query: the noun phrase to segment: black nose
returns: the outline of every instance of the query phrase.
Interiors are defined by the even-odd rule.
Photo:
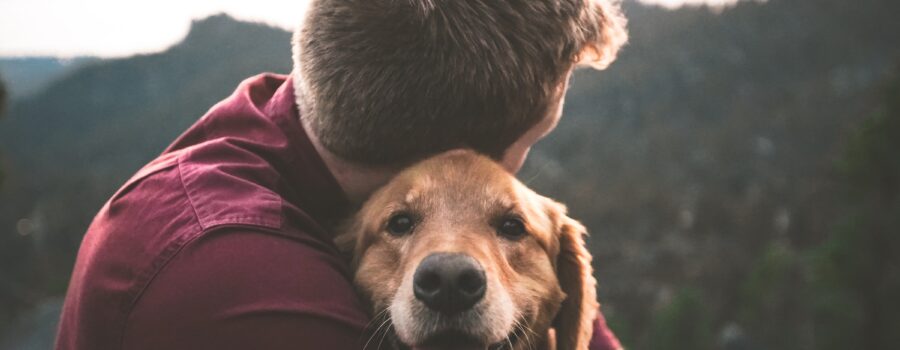
[[[420,263],[414,275],[414,292],[415,296],[433,310],[450,315],[470,309],[474,305],[483,298],[486,288],[485,274],[480,264],[473,258],[465,254],[453,253],[437,253],[428,256]]]

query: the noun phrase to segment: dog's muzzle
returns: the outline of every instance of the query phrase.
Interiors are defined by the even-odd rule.
[[[484,269],[475,259],[468,255],[459,253],[434,253],[423,259],[415,271],[413,285],[415,297],[431,309],[442,314],[450,316],[469,310],[484,297],[487,285]]]

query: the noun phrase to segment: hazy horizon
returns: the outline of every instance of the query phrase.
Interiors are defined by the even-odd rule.
[[[62,0],[6,0],[0,3],[0,37],[4,38],[0,43],[0,57],[24,57],[37,56],[60,57],[94,56],[105,58],[121,57],[144,53],[159,52],[176,43],[186,35],[192,21],[219,13],[224,13],[241,20],[261,22],[289,30],[293,28],[301,14],[306,0],[260,0],[249,2],[239,0],[203,1],[189,1],[161,0],[149,3],[127,3],[111,0],[87,0],[75,2]],[[700,4],[723,5],[733,3],[740,0],[638,0],[674,9],[685,4]]]

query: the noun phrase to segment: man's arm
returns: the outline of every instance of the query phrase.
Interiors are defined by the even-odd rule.
[[[189,244],[165,266],[139,298],[127,322],[123,349],[334,349],[362,349],[364,331],[368,320],[360,301],[342,268],[339,258],[300,240],[246,230],[228,230],[213,233]]]

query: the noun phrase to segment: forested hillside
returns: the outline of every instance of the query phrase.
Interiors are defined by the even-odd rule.
[[[2,118],[6,111],[7,99],[7,94],[3,78],[4,77],[0,76],[0,118]],[[3,160],[4,159],[0,158],[0,188],[3,184],[4,175],[3,166]],[[0,153],[0,157],[2,157],[2,153]]]
[[[829,303],[805,286],[813,276],[804,260],[832,236],[847,210],[843,176],[838,167],[854,129],[877,112],[884,102],[881,89],[899,61],[900,23],[892,18],[900,4],[889,1],[834,1],[774,0],[763,4],[746,2],[717,15],[701,8],[668,12],[636,6],[629,7],[632,43],[608,72],[585,72],[576,78],[566,106],[566,117],[557,133],[542,144],[522,178],[565,201],[591,229],[601,292],[618,331],[637,349],[706,349],[733,337],[735,343],[753,342],[766,349],[824,349],[820,340],[834,330],[824,332],[810,303]],[[851,334],[864,327],[860,324],[841,330]]]
[[[699,7],[672,11],[626,3],[632,40],[617,62],[605,72],[579,71],[573,80],[560,128],[536,148],[521,178],[540,191],[564,202],[589,227],[604,309],[614,329],[631,349],[889,349],[895,342],[900,310],[893,296],[900,293],[898,260],[898,148],[900,33],[900,3],[890,0],[774,0],[744,3],[720,12]],[[0,327],[44,298],[62,294],[76,247],[91,216],[120,184],[244,78],[263,71],[290,72],[289,33],[261,25],[240,23],[222,15],[196,22],[185,40],[162,53],[87,64],[36,95],[14,101],[0,124],[0,149],[7,178],[0,194]]]

